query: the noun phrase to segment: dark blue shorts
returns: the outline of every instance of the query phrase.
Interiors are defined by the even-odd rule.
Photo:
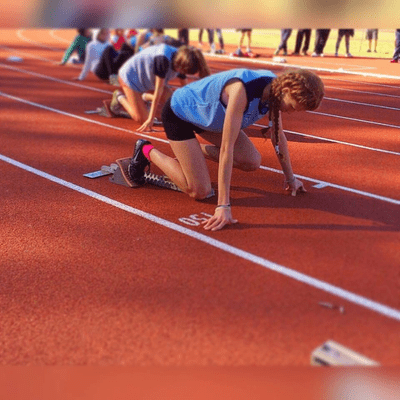
[[[162,120],[165,132],[168,139],[172,141],[182,141],[191,139],[195,138],[195,133],[200,133],[204,131],[203,129],[198,127],[193,124],[183,120],[177,116],[173,111],[171,107],[171,97],[165,104],[162,111]]]

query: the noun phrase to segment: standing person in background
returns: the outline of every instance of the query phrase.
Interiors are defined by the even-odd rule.
[[[75,63],[79,63],[83,64],[85,60],[85,53],[87,44],[92,40],[92,33],[90,29],[81,28],[83,29],[77,29],[78,33],[74,40],[65,52],[62,60],[59,65],[65,65],[68,61],[73,53],[76,52],[78,53],[78,61]]]
[[[278,47],[274,53],[274,55],[278,55],[281,50],[283,50],[283,55],[286,56],[287,54],[287,42],[292,33],[292,29],[281,29],[281,39],[280,43]]]
[[[395,48],[392,60],[389,62],[394,63],[398,63],[400,58],[400,29],[396,29],[395,36]]]
[[[355,32],[354,33],[354,29],[339,29],[338,31],[338,35],[335,48],[335,57],[338,57],[338,53],[341,41],[344,35],[345,38],[346,56],[347,57],[352,57],[352,55],[350,52],[350,37],[353,37]]]
[[[185,28],[181,28],[183,29],[178,29],[178,39],[182,44],[183,45],[189,45],[189,29]]]
[[[251,49],[252,33],[252,29],[248,28],[244,29],[236,29],[241,33],[240,35],[238,47],[237,50],[231,55],[239,57],[250,56],[253,54]],[[242,48],[245,36],[246,38],[247,36],[247,45],[246,52],[242,52]]]
[[[294,51],[292,55],[296,56],[300,54],[300,49],[304,56],[307,56],[311,37],[311,29],[299,29],[297,32],[296,38],[296,42]],[[301,49],[303,39],[304,37],[304,42],[302,50]]]
[[[371,52],[372,50],[372,42],[374,39],[374,51],[376,54],[377,50],[378,33],[378,29],[367,29],[366,34],[366,38],[368,41],[368,48],[367,52]]]
[[[210,52],[214,54],[215,54],[216,48],[215,50],[214,35],[214,29],[208,28],[205,30],[207,31],[209,46],[210,46],[209,51]],[[199,46],[202,50],[203,46],[203,42],[202,38],[203,38],[204,29],[201,29],[199,30],[198,39]]]
[[[327,42],[330,33],[330,29],[316,29],[316,34],[314,50],[312,57],[316,57],[319,56],[323,57],[324,56],[323,51]]]
[[[223,31],[219,28],[216,28],[215,31],[218,38],[219,44],[219,49],[214,52],[217,54],[225,54],[224,43],[222,32]]]
[[[85,62],[82,69],[81,73],[77,79],[80,80],[84,80],[90,72],[94,72],[101,58],[102,54],[106,48],[110,45],[109,38],[109,30],[104,28],[94,33],[93,40],[89,42],[86,48]]]

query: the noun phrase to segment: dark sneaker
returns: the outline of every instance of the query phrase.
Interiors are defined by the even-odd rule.
[[[144,155],[142,150],[144,145],[152,143],[143,139],[139,139],[136,143],[133,156],[128,167],[128,172],[132,181],[139,185],[144,185],[145,181],[144,173],[146,168],[150,166],[150,162]]]
[[[117,115],[121,112],[123,108],[122,107],[119,103],[118,100],[118,96],[122,94],[123,93],[119,90],[115,90],[113,93],[112,99],[110,104],[110,108],[112,112],[116,115]]]

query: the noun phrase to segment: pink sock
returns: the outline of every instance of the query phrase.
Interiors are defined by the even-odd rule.
[[[154,148],[154,146],[150,144],[148,144],[143,146],[142,151],[145,157],[150,161],[150,154],[149,156],[150,151]]]

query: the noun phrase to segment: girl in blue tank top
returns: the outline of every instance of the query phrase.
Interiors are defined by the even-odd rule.
[[[165,131],[176,158],[163,154],[148,141],[141,139],[137,141],[129,171],[132,180],[139,184],[143,182],[144,169],[152,162],[157,166],[184,192],[196,199],[204,199],[211,196],[213,192],[205,158],[219,162],[218,175],[218,201],[214,215],[203,224],[205,229],[215,231],[238,221],[232,217],[230,199],[230,186],[233,167],[246,171],[252,171],[259,168],[261,161],[261,155],[243,130],[268,114],[271,138],[285,177],[285,188],[294,196],[299,192],[305,192],[303,183],[294,176],[289,155],[286,137],[282,129],[281,113],[317,109],[324,95],[324,87],[322,81],[316,74],[303,69],[286,72],[279,76],[264,70],[235,69],[212,75],[178,89],[174,93],[164,106],[162,116]],[[211,144],[200,144],[195,133],[207,140]]]

